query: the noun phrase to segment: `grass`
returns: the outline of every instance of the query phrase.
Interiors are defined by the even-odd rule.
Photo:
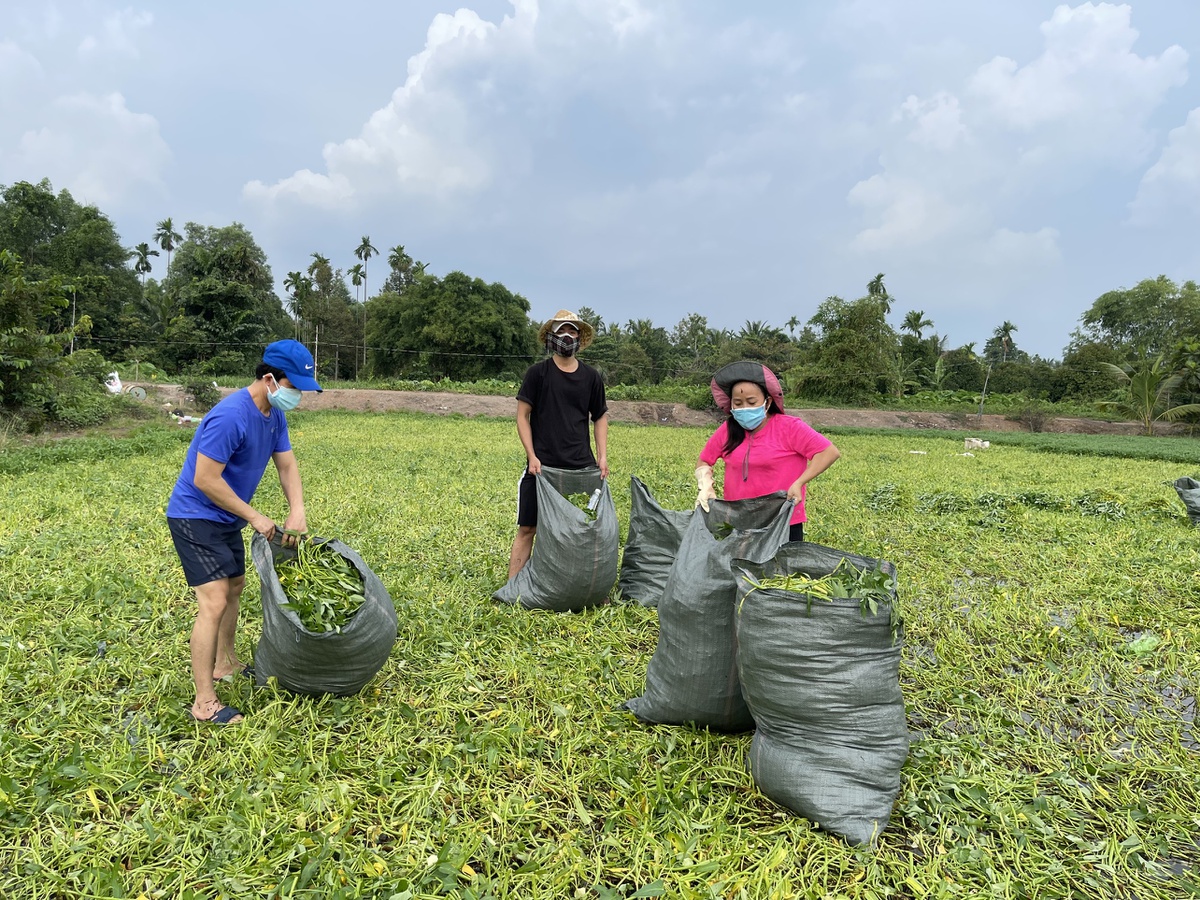
[[[960,436],[837,434],[844,458],[811,487],[808,539],[895,563],[907,633],[901,675],[913,744],[891,826],[874,850],[852,848],[764,799],[743,767],[749,738],[638,724],[618,706],[640,692],[658,634],[655,611],[619,604],[576,615],[534,613],[489,601],[506,568],[521,457],[511,421],[311,411],[290,416],[313,530],[348,542],[384,579],[400,613],[400,635],[388,665],[359,696],[313,700],[235,680],[219,693],[249,714],[245,724],[220,730],[190,723],[187,638],[194,610],[161,515],[184,452],[178,429],[129,440],[15,451],[0,457],[0,590],[9,612],[0,628],[0,895],[9,898],[178,897],[883,898],[968,897],[1174,898],[1200,895],[1200,737],[1194,729],[1200,638],[1196,534],[1169,485],[1183,471],[1167,460],[1071,456],[1003,444],[964,458]],[[705,431],[612,426],[612,485],[622,522],[628,524],[628,475],[637,473],[665,506],[687,508],[695,497],[691,471]],[[251,657],[261,615],[253,576],[243,606],[239,652]],[[283,516],[282,498],[270,472],[259,493],[261,508]]]

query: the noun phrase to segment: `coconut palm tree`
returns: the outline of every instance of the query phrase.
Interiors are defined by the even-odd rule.
[[[313,286],[312,280],[299,271],[293,271],[288,273],[283,282],[285,290],[289,292],[289,309],[295,321],[296,336],[299,337],[306,312],[307,300]]]
[[[150,256],[159,256],[158,251],[150,248],[148,241],[137,244],[132,254],[135,258],[133,269],[136,274],[141,276],[143,291],[145,291],[146,276],[152,269],[152,265],[149,259]]]
[[[355,287],[355,296],[356,302],[359,302],[359,287],[364,284],[365,278],[365,272],[363,263],[358,263],[347,270],[347,274],[350,276],[352,285]]]
[[[933,323],[931,320],[925,317],[924,311],[911,310],[905,316],[900,329],[910,331],[919,342],[922,337],[923,328],[932,327]]]
[[[167,254],[167,274],[169,275],[170,269],[171,253],[183,240],[183,236],[174,230],[172,219],[169,217],[157,223],[154,239],[157,244]]]
[[[788,330],[790,336],[794,337],[794,329],[801,323],[797,316],[793,315],[785,322],[785,326]]]
[[[878,273],[867,285],[868,296],[874,298],[882,305],[884,314],[890,313],[892,298],[888,292],[884,282],[885,273]]]
[[[359,245],[354,252],[355,256],[361,260],[363,292],[364,299],[363,306],[364,359],[364,369],[366,365],[366,349],[365,345],[366,323],[367,274],[366,265],[370,258],[379,252],[371,243],[369,236],[364,235]]]
[[[998,341],[1002,348],[1002,362],[1006,361],[1009,350],[1013,345],[1012,334],[1019,329],[1010,321],[1005,320],[994,332],[994,338]]]
[[[1187,416],[1200,414],[1200,404],[1194,403],[1171,406],[1171,394],[1181,388],[1183,377],[1179,374],[1170,372],[1164,364],[1164,357],[1160,355],[1153,360],[1141,360],[1139,366],[1118,366],[1111,363],[1100,363],[1104,368],[1115,376],[1124,390],[1125,396],[1116,400],[1100,402],[1098,406],[1140,421],[1146,436],[1154,435],[1154,423],[1158,421],[1173,421]]]

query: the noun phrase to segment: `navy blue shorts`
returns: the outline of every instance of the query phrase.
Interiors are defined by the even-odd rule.
[[[536,483],[536,476],[530,475],[526,469],[519,481],[518,486],[518,511],[517,522],[518,526],[536,527],[538,523],[538,505]]]
[[[167,521],[177,553],[182,564],[188,585],[194,587],[226,578],[234,578],[245,574],[245,546],[242,534],[242,526],[225,524],[203,519],[177,518],[168,517]]]

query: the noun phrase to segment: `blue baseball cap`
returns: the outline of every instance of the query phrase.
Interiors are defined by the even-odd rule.
[[[313,356],[304,345],[294,339],[286,339],[271,343],[264,350],[262,362],[283,372],[295,388],[303,391],[323,391],[315,379],[315,366]]]

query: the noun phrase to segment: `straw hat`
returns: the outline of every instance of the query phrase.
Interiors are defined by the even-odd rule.
[[[561,308],[557,313],[542,326],[538,334],[538,344],[544,344],[547,334],[552,331],[556,332],[561,324],[570,323],[578,329],[580,337],[580,350],[588,347],[594,339],[594,329],[591,324],[581,319],[574,313]]]
[[[743,360],[726,365],[715,373],[710,384],[712,395],[718,407],[727,414],[730,410],[732,389],[736,383],[744,381],[758,384],[772,400],[776,411],[784,413],[783,394],[778,378],[768,367],[758,362]]]

